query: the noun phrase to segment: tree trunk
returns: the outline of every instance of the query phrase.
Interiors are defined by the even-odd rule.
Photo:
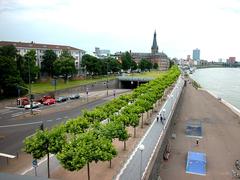
[[[90,172],[89,163],[87,163],[88,176],[88,180],[90,180]]]
[[[136,127],[134,127],[134,138],[136,138]]]
[[[48,174],[48,178],[50,178],[50,173],[49,160],[49,152],[47,155],[47,162]]]
[[[109,163],[109,168],[113,167],[111,165],[111,160],[109,161],[110,165]]]
[[[142,117],[141,128],[143,128],[143,117],[144,113],[142,113]]]
[[[126,150],[126,141],[124,141],[124,150]]]

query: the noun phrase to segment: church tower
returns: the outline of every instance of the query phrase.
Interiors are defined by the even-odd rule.
[[[154,54],[158,53],[158,49],[156,37],[156,30],[154,33],[153,43],[151,49],[152,54]]]

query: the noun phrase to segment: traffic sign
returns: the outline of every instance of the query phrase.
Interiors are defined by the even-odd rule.
[[[32,162],[32,166],[35,167],[37,167],[38,166],[37,159],[34,159]]]

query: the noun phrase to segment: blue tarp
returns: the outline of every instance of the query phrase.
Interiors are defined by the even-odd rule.
[[[204,153],[198,152],[194,152],[190,151],[188,152],[186,168],[186,173],[201,175],[206,175],[206,154]]]

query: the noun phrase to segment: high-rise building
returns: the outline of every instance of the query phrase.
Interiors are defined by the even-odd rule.
[[[199,61],[200,59],[200,49],[197,48],[193,50],[193,57],[192,55],[193,59],[194,60]]]

